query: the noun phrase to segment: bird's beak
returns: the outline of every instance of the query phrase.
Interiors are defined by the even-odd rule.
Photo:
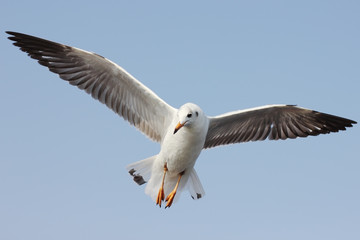
[[[174,132],[174,134],[181,128],[185,125],[185,123],[181,124],[180,121],[176,126]]]

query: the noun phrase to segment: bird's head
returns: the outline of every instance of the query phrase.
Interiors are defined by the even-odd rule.
[[[204,115],[200,107],[196,105],[191,103],[187,103],[180,107],[177,113],[177,115],[178,121],[176,126],[175,127],[174,134],[179,131],[182,127],[191,127],[196,126],[197,123],[202,122],[200,121],[204,116]]]

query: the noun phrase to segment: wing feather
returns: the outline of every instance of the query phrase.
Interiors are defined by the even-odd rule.
[[[315,136],[321,134],[326,134],[332,132],[337,132],[340,130],[346,130],[346,127],[352,127],[356,122],[352,120],[307,109],[291,105],[268,105],[262,107],[254,108],[230,113],[210,118],[209,126],[204,148],[209,148],[221,145],[235,143],[263,140],[267,138],[270,140],[276,140],[280,139],[284,140],[289,138],[306,137],[310,135]]]
[[[101,102],[135,126],[150,138],[156,141],[161,141],[173,116],[176,111],[153,92],[116,64],[99,55],[76,48],[43,39],[20,33],[12,32],[6,32],[10,35],[9,39],[14,41],[14,45],[18,47],[32,58],[38,60],[39,64],[49,68],[50,71],[59,75],[62,79],[67,81],[72,85],[76,86],[80,89],[85,91],[93,97]]]

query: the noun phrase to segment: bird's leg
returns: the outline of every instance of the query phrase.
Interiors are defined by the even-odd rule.
[[[166,208],[170,207],[172,204],[176,194],[180,181],[185,171],[184,171],[179,174],[178,180],[172,192],[167,196],[166,201],[167,203],[165,207]]]
[[[167,167],[167,163],[165,163],[164,168],[164,172],[162,180],[161,186],[159,190],[156,202],[156,205],[160,205],[158,206],[161,207],[161,204],[165,197],[164,190],[164,183],[166,172],[168,171]]]

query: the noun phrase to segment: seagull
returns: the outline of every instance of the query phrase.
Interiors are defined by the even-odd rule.
[[[127,168],[134,181],[140,185],[147,183],[145,193],[151,197],[156,204],[160,206],[166,203],[165,208],[170,207],[179,197],[183,189],[188,189],[193,199],[198,199],[204,196],[205,192],[194,168],[195,163],[202,150],[222,145],[253,141],[287,139],[293,139],[299,137],[315,136],[332,132],[337,132],[353,126],[356,122],[352,120],[292,105],[277,104],[264,106],[231,112],[212,117],[207,116],[200,107],[192,103],[186,103],[178,109],[171,106],[118,65],[107,59],[97,54],[40,38],[16,32],[6,31],[14,45],[54,73],[58,74],[60,78],[83,90],[118,114],[152,140],[160,143],[161,148],[159,153],[146,159],[130,164]]]

